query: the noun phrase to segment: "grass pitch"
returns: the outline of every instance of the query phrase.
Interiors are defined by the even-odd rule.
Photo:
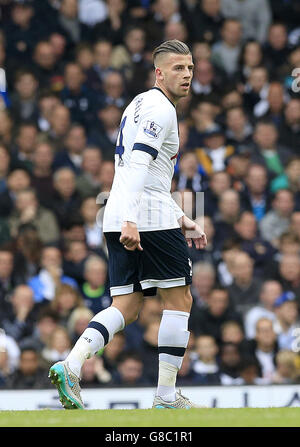
[[[12,411],[0,411],[0,427],[121,427],[300,427],[300,408],[243,408],[239,409],[201,409],[179,410],[65,410]]]

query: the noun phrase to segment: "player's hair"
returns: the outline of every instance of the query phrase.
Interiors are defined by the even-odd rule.
[[[191,52],[189,48],[185,43],[180,41],[176,39],[172,39],[174,40],[169,40],[164,42],[154,49],[152,56],[153,56],[153,60],[154,66],[156,60],[159,55],[164,54],[171,53],[187,55],[191,54]]]

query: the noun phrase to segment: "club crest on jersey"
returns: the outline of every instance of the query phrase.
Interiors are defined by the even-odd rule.
[[[145,127],[144,128],[144,133],[151,137],[156,138],[158,138],[158,136],[162,129],[162,127],[157,124],[153,121],[147,121],[147,123]]]

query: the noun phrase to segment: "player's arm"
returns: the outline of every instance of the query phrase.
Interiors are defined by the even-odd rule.
[[[124,191],[124,199],[125,205],[121,236],[120,241],[128,251],[137,249],[142,250],[140,242],[140,236],[137,227],[138,214],[140,201],[147,176],[149,166],[153,158],[153,156],[147,152],[139,150],[134,150],[131,157],[128,178],[126,186],[126,191]]]
[[[185,215],[183,211],[175,201],[173,198],[175,214],[178,221],[186,238],[187,243],[190,248],[192,247],[192,243],[194,242],[196,249],[204,249],[207,244],[207,239],[205,234],[200,225],[189,218]]]

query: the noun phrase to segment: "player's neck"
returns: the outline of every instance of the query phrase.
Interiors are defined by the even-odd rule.
[[[179,100],[179,98],[175,97],[162,85],[158,82],[156,81],[154,85],[154,87],[160,89],[166,97],[170,100],[172,104],[176,107],[177,104]]]

